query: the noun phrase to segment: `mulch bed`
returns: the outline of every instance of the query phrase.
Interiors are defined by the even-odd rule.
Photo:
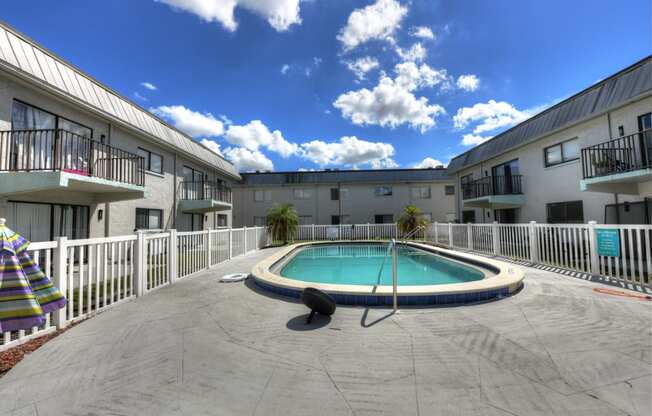
[[[36,350],[50,340],[58,336],[77,324],[79,322],[72,323],[64,329],[58,330],[31,340],[15,347],[13,347],[5,351],[0,352],[0,378],[9,371],[28,354],[29,354]]]

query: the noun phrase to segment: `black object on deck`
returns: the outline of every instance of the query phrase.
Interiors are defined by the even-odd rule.
[[[316,312],[321,314],[329,316],[335,312],[336,304],[334,300],[330,295],[315,288],[307,287],[309,288],[304,289],[301,296],[302,301],[311,311],[306,323],[310,324]]]

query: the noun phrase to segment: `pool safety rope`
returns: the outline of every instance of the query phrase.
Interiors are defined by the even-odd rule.
[[[640,294],[635,294],[613,289],[603,288],[594,288],[593,291],[600,293],[624,297],[647,301],[652,301],[652,296],[648,295]]]

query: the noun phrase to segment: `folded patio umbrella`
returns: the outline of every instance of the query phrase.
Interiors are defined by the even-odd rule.
[[[45,314],[66,306],[66,300],[63,295],[52,283],[26,251],[29,243],[25,238],[6,227],[4,219],[0,219],[0,332],[20,330],[42,325],[45,321]]]

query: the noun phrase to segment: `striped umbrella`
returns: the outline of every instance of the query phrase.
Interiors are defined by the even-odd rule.
[[[6,227],[4,219],[0,218],[0,333],[4,332],[30,328],[42,325],[45,321],[45,314],[66,306],[66,300],[62,293],[57,289],[30,256],[27,252],[29,241],[17,233]]]

